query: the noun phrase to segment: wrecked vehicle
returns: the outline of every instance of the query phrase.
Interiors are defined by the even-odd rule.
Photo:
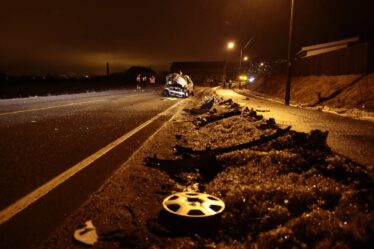
[[[191,79],[188,75],[174,73],[172,74],[168,74],[166,77],[166,82],[164,87],[163,94],[164,96],[185,97],[193,96],[194,94],[194,85]]]

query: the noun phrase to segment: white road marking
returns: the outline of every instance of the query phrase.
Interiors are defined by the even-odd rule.
[[[179,101],[181,102],[176,103],[161,113],[160,113],[155,116],[111,143],[101,149],[80,162],[70,168],[43,185],[33,191],[12,204],[0,211],[0,225],[4,223],[29,206],[61,184],[76,174],[80,171],[85,168],[117,146],[147,126],[161,116],[164,115],[179,104],[180,104],[184,101]]]
[[[53,106],[45,107],[41,108],[29,109],[14,111],[10,112],[0,113],[0,116],[15,114],[20,113],[31,112],[43,110],[58,108],[69,106],[77,105],[82,104],[90,103],[95,102],[100,102],[105,100],[90,100],[92,101],[78,102],[65,104]]]

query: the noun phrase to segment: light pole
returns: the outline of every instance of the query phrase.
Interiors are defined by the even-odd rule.
[[[255,36],[253,35],[246,43],[243,47],[241,47],[240,55],[239,66],[239,70],[241,74],[241,70],[243,58],[243,53],[244,49],[246,49],[250,44],[254,38]],[[248,60],[248,58],[246,55],[244,58],[244,61]]]
[[[287,73],[286,89],[285,96],[285,104],[288,105],[289,105],[290,99],[291,83],[292,77],[292,60],[293,62],[292,55],[292,47],[294,19],[294,12],[295,0],[291,0],[291,8],[290,19],[289,28],[288,47],[288,54]]]
[[[255,36],[256,35],[252,35],[252,37],[246,42],[244,46],[242,46],[240,50],[239,65],[239,73],[241,73],[242,64],[243,60],[246,61],[248,60],[248,56],[244,56],[243,58],[243,52],[250,44],[253,40]],[[235,42],[231,41],[230,40],[227,44],[227,49],[229,50],[233,50],[235,47]]]
[[[242,62],[243,60],[246,61],[248,60],[248,56],[244,56],[243,58],[243,53],[244,49],[245,49],[249,46],[253,39],[254,39],[255,35],[253,35],[246,43],[245,45],[241,47],[240,51],[239,64],[239,75],[241,75],[242,71]],[[227,49],[229,50],[233,50],[235,47],[235,43],[232,41],[231,41],[227,43]],[[241,83],[239,80],[239,88],[241,88]]]
[[[229,41],[227,44],[226,48],[228,49],[226,50],[233,50],[235,47],[236,46],[234,41]],[[226,63],[226,71],[225,75],[226,74],[224,82],[224,89],[225,87],[225,83],[227,76],[227,61]]]

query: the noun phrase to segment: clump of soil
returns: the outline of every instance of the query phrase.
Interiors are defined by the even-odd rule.
[[[86,203],[82,208],[72,215],[45,246],[54,248],[81,247],[70,238],[79,220],[82,224],[86,219],[92,219],[103,239],[94,248],[317,248],[369,248],[374,238],[374,216],[373,171],[333,153],[326,144],[327,132],[315,130],[308,134],[295,132],[286,127],[279,127],[274,120],[265,120],[253,110],[241,109],[238,105],[215,96],[213,105],[210,109],[198,111],[201,99],[197,97],[188,100],[186,110],[178,114],[159,132],[93,196]],[[204,192],[221,198],[226,204],[225,212],[213,222],[200,220],[198,225],[185,230],[179,229],[190,221],[169,220],[162,209],[162,200],[170,194],[182,191]],[[238,115],[224,115],[239,109]]]

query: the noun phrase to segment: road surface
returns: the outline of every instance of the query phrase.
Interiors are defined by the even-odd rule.
[[[32,191],[43,186],[70,169],[80,166],[83,160],[89,158],[87,167],[48,191],[41,197],[0,225],[0,248],[34,248],[69,215],[92,193],[97,190],[110,175],[158,128],[171,117],[178,106],[161,115],[157,115],[180,101],[161,97],[159,91],[134,92],[130,91],[112,91],[108,92],[6,100],[0,100],[0,221],[3,210],[30,195]],[[329,130],[328,142],[332,149],[364,165],[374,165],[374,123],[356,120],[326,113],[286,106],[282,104],[252,97],[248,99],[230,90],[218,89],[217,93],[240,104],[252,107],[267,118],[273,117],[278,124],[292,125],[292,129],[303,132],[309,132],[314,129]],[[129,138],[117,144],[109,151],[91,162],[91,155],[97,156],[100,151],[138,127],[156,116],[148,125]]]
[[[293,130],[309,133],[312,130],[318,129],[324,131],[329,131],[327,142],[330,147],[337,153],[350,158],[360,164],[374,166],[374,122],[363,121],[328,113],[289,106],[262,98],[257,97],[251,94],[248,99],[246,97],[228,89],[217,89],[218,94],[226,98],[230,98],[237,103],[259,111],[257,112],[267,118],[274,118],[278,124],[291,125]]]
[[[35,97],[22,99],[0,100],[0,220],[0,248],[32,248],[36,246],[69,214],[85,200],[87,196],[99,188],[103,183],[120,165],[124,163],[133,152],[169,118],[178,107],[179,100],[175,100],[162,97],[159,90],[149,90],[142,92],[136,92],[128,90],[44,97]],[[86,169],[74,171],[72,177],[64,178],[68,169],[81,168],[84,164]],[[137,129],[142,123],[155,117],[144,129]],[[155,116],[174,105],[177,106],[162,115]],[[127,134],[135,128],[137,133],[128,138]],[[55,188],[56,183],[50,180],[56,177],[61,180]],[[20,206],[16,203],[21,203],[21,212],[13,214]],[[37,188],[36,195],[29,194]],[[39,199],[39,190],[44,193]],[[24,199],[28,204],[24,207]]]

